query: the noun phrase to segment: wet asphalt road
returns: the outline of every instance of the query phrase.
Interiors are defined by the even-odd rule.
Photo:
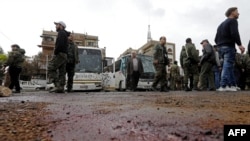
[[[219,141],[223,140],[223,125],[228,124],[250,124],[250,91],[220,93],[216,92],[188,92],[178,91],[165,93],[155,92],[78,92],[66,94],[51,94],[45,91],[37,92],[24,92],[21,94],[15,94],[10,97],[0,98],[0,102],[18,102],[22,101],[29,102],[44,102],[48,103],[46,110],[50,113],[44,117],[44,121],[49,121],[53,123],[50,127],[48,134],[54,141],[140,141],[180,141],[184,140],[209,141]]]

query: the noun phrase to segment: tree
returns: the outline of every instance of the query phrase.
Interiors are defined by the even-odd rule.
[[[0,47],[0,54],[4,54],[4,52],[1,46]]]

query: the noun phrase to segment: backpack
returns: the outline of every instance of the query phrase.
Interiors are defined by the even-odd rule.
[[[212,52],[210,56],[209,57],[209,62],[210,62],[214,65],[216,65],[216,52],[213,46],[211,45],[209,46],[212,48]]]

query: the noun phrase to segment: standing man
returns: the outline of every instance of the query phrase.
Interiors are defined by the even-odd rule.
[[[140,75],[144,72],[142,63],[141,59],[137,57],[137,55],[135,51],[132,51],[130,60],[128,61],[127,68],[127,74],[129,75],[130,81],[130,88],[132,91],[136,91],[136,90],[138,83]]]
[[[180,76],[180,69],[178,65],[178,62],[176,61],[173,62],[175,63],[171,66],[170,73],[170,86],[171,90],[176,90],[177,89],[177,85],[176,87],[178,80],[179,82]]]
[[[220,83],[221,85],[219,89],[216,90],[221,91],[237,91],[236,87],[236,83],[234,73],[234,67],[236,50],[235,47],[235,43],[237,44],[239,49],[240,49],[241,53],[244,53],[245,49],[242,45],[238,29],[238,23],[237,18],[238,20],[239,15],[237,7],[232,7],[227,10],[225,14],[227,18],[226,20],[221,23],[217,29],[216,37],[215,38],[215,42],[219,48],[219,53],[223,60],[223,65],[221,77],[221,81]]]
[[[49,63],[48,68],[48,75],[49,79],[53,82],[55,86],[50,92],[64,93],[65,78],[66,70],[67,57],[68,39],[68,35],[66,30],[65,32],[66,25],[64,22],[60,21],[61,22],[54,22],[54,23],[56,26],[56,31],[58,32],[57,39],[56,38],[54,53],[52,59]]]
[[[216,64],[213,66],[214,76],[215,85],[216,89],[219,89],[220,85],[220,78],[222,67],[221,68],[222,64],[222,61],[219,55],[218,50],[218,46],[216,45],[214,45],[215,56]]]
[[[203,47],[203,54],[200,61],[201,70],[199,79],[200,85],[200,89],[203,90],[207,90],[207,79],[208,81],[209,90],[215,91],[215,87],[214,80],[213,70],[210,68],[213,68],[213,65],[216,64],[214,49],[212,45],[211,45],[207,39],[206,39],[202,41],[201,44]]]
[[[15,92],[13,93],[20,93],[20,90],[19,77],[22,70],[22,65],[25,59],[25,50],[20,48],[19,45],[15,44],[11,46],[12,50],[9,54],[8,59],[5,64],[4,66],[9,66],[9,70],[10,80],[11,81],[9,87],[12,90],[15,86]]]
[[[66,66],[67,78],[68,76],[67,83],[67,92],[72,92],[73,80],[73,79],[75,72],[75,65],[79,63],[78,49],[77,45],[74,44],[73,39],[73,34],[67,33],[70,34],[68,38],[69,43],[68,46],[67,60],[68,59]]]
[[[188,38],[187,37],[185,46],[183,46],[181,52],[180,57],[181,67],[183,68],[184,72],[184,83],[185,91],[191,91],[191,90],[188,86],[188,80],[191,74],[192,76],[193,74],[193,90],[199,90],[197,84],[198,86],[199,75],[198,64],[199,60],[199,56],[195,46],[192,42],[191,38]]]
[[[165,45],[166,43],[166,38],[167,37],[163,36],[161,37],[160,38],[160,44],[157,44],[154,48],[153,58],[154,58],[153,64],[155,68],[156,72],[153,84],[152,83],[152,87],[153,91],[156,91],[157,84],[160,82],[160,91],[163,91],[168,92],[166,81],[167,72],[166,71],[166,65],[169,65],[169,61],[168,56]]]

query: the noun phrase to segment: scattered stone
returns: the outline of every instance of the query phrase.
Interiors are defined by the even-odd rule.
[[[0,97],[9,97],[12,93],[12,92],[8,87],[0,86]]]

